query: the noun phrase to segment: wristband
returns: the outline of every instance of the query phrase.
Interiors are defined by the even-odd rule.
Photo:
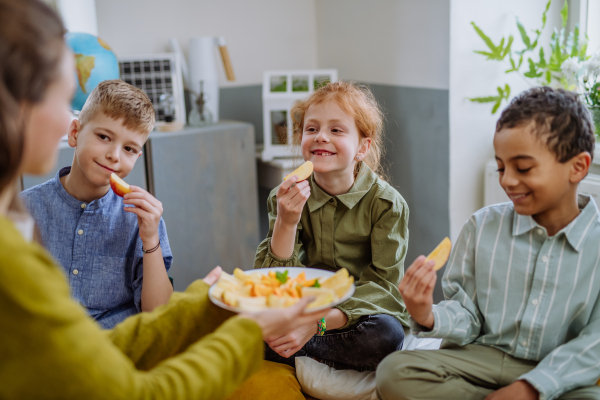
[[[154,247],[148,250],[144,250],[142,247],[142,252],[145,254],[151,253],[156,251],[160,246],[160,241],[159,239],[159,243]]]
[[[321,318],[317,323],[318,327],[318,331],[317,335],[322,336],[323,336],[326,330],[326,325],[325,318]]]

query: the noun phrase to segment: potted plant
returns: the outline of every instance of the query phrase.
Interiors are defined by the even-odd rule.
[[[580,39],[579,24],[575,25],[574,30],[567,33],[566,28],[568,16],[568,4],[565,0],[561,12],[562,26],[560,30],[555,28],[548,47],[545,48],[538,43],[543,30],[546,26],[547,14],[551,4],[549,0],[542,15],[542,27],[533,31],[531,37],[517,18],[516,24],[519,32],[523,47],[518,50],[513,49],[514,36],[502,37],[497,46],[474,22],[471,22],[476,32],[487,46],[488,50],[474,52],[485,56],[490,60],[504,62],[509,66],[505,73],[519,73],[532,87],[542,85],[547,86],[560,87],[570,90],[579,90],[590,107],[600,109],[599,86],[597,77],[600,72],[600,58],[593,58],[588,61],[587,50],[587,34],[584,40]],[[491,96],[470,98],[471,101],[481,103],[493,103],[492,114],[496,113],[502,103],[510,99],[510,85],[497,86],[497,94]],[[593,71],[593,85],[589,77],[589,71]],[[584,83],[582,72],[585,68],[587,75]]]

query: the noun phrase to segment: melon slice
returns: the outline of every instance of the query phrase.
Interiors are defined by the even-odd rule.
[[[436,271],[442,268],[447,261],[451,252],[452,244],[449,238],[447,237],[442,240],[442,241],[427,257],[425,262],[432,260],[435,262],[434,269]]]

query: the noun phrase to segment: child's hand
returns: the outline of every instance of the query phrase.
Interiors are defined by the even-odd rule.
[[[159,242],[159,237],[158,230],[159,224],[163,211],[162,203],[146,191],[139,187],[130,185],[132,192],[124,195],[124,204],[136,206],[134,207],[124,207],[125,211],[136,214],[138,219],[139,235],[145,247],[150,248],[156,246]]]
[[[309,182],[306,180],[296,184],[298,177],[294,176],[281,184],[276,194],[277,200],[277,219],[283,224],[296,227],[300,221],[302,210],[307,200],[311,193]]]
[[[517,380],[511,384],[488,395],[485,400],[539,400],[539,392],[530,384],[526,381],[522,380]]]
[[[433,298],[433,291],[437,278],[436,272],[433,268],[435,264],[433,261],[425,262],[425,256],[419,256],[409,268],[400,283],[398,288],[401,293],[408,311],[411,316],[416,322],[425,327],[432,329],[434,325],[434,317],[432,312]]]

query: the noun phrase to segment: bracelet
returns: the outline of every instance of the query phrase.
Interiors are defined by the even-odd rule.
[[[156,251],[160,246],[160,241],[159,239],[159,243],[154,247],[148,250],[144,250],[142,247],[142,252],[145,254],[151,253]]]
[[[322,336],[323,336],[326,330],[326,325],[325,318],[321,318],[317,323],[318,327],[318,331],[317,335]]]

